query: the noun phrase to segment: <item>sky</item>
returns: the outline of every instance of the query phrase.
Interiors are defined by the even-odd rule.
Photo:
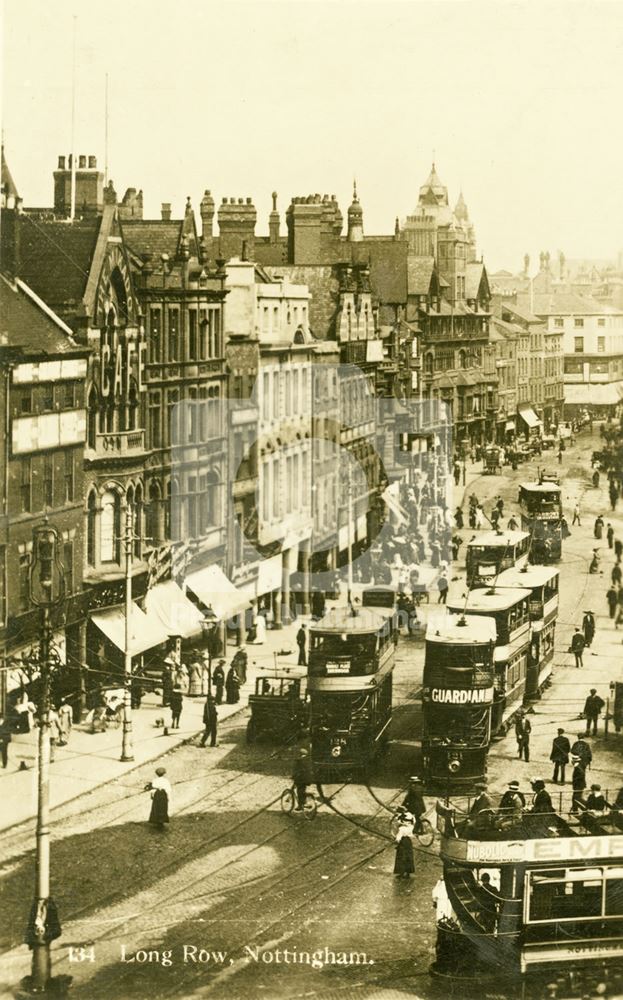
[[[76,37],[75,151],[105,159],[105,81],[108,74],[108,170],[120,198],[128,186],[143,188],[146,216],[158,217],[161,201],[171,202],[178,217],[189,194],[197,213],[203,191],[209,187],[218,206],[223,197],[252,197],[258,211],[257,234],[267,233],[272,190],[277,190],[282,217],[292,195],[335,193],[345,216],[356,176],[366,235],[389,233],[414,207],[433,158],[453,204],[462,188],[475,227],[478,246],[490,271],[521,268],[524,252],[530,252],[534,268],[540,250],[564,251],[567,257],[614,258],[623,245],[623,1],[505,2],[418,0],[304,0],[237,2],[233,0],[105,0],[4,0],[2,11],[2,125],[7,159],[25,205],[52,204],[52,170],[71,146],[73,33]]]

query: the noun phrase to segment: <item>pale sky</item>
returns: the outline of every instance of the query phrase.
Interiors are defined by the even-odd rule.
[[[197,212],[203,189],[210,188],[218,206],[223,196],[252,196],[258,210],[258,234],[267,232],[272,190],[278,190],[281,218],[293,194],[336,193],[345,216],[356,175],[367,234],[392,233],[396,215],[402,219],[413,209],[433,155],[453,204],[462,187],[487,267],[518,269],[527,250],[535,263],[540,249],[563,250],[568,257],[613,257],[623,246],[623,2],[489,2],[305,0],[239,2],[210,0],[46,0],[4,0],[2,113],[6,153],[16,184],[27,205],[52,204],[52,174],[59,154],[70,152],[73,14],[77,15],[76,153],[95,154],[103,165],[105,74],[109,76],[109,172],[120,198],[128,185],[144,189],[146,215],[158,216],[161,201],[170,201],[178,217],[189,194]]]

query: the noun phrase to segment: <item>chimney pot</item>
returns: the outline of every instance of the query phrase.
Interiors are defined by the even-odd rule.
[[[58,169],[60,170],[64,170],[65,168],[65,156],[59,156],[58,159]]]
[[[88,159],[88,165],[90,169],[95,169],[97,166],[97,160],[96,156],[92,155],[90,155]]]
[[[238,200],[238,204],[242,204],[241,205],[244,203],[244,199],[241,197],[239,197]]]
[[[247,205],[251,205],[252,204],[252,200],[251,197],[247,197],[246,199],[246,203]]]
[[[228,199],[226,198],[228,197],[223,197],[222,200],[222,204],[227,204]]]
[[[79,164],[78,164],[80,169],[86,168],[87,160],[86,156],[84,155],[79,155]]]

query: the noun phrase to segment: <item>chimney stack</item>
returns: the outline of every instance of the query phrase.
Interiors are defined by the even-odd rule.
[[[206,189],[200,205],[200,213],[202,221],[202,239],[205,241],[211,240],[213,235],[213,223],[215,207],[214,199],[211,195],[210,190]]]
[[[171,203],[161,203],[161,221],[171,221]]]
[[[97,160],[95,155],[79,155],[78,160],[78,166],[75,178],[75,205],[78,216],[90,216],[101,213],[105,202],[103,178],[103,173],[97,170]],[[58,168],[54,172],[54,209],[57,214],[64,216],[69,216],[71,209],[71,188],[72,154],[68,156],[58,156]]]

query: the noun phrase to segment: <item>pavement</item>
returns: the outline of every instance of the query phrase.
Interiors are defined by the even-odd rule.
[[[54,809],[151,761],[156,761],[176,747],[193,739],[203,728],[202,718],[205,696],[185,697],[179,730],[164,729],[170,725],[170,709],[162,707],[159,695],[149,694],[143,698],[141,708],[132,712],[134,761],[120,761],[122,733],[121,727],[111,728],[104,732],[92,733],[88,724],[75,724],[66,747],[56,747],[55,759],[50,768],[50,807]],[[37,728],[27,734],[15,734],[9,747],[9,763],[7,769],[0,772],[0,785],[3,807],[0,817],[0,830],[4,830],[35,818],[37,809]],[[295,667],[299,658],[295,636],[301,623],[310,621],[310,616],[299,616],[297,620],[278,630],[267,630],[265,644],[247,646],[249,658],[246,684],[240,688],[240,701],[235,705],[222,704],[218,709],[220,726],[228,719],[247,708],[249,695],[254,691],[256,679],[263,669],[271,669],[277,662],[280,667]],[[481,463],[466,463],[466,485],[449,483],[448,505],[452,510],[463,502],[464,493],[481,475]],[[232,646],[227,653],[228,663],[235,652]],[[163,719],[166,725],[156,725],[157,720]],[[19,769],[23,761],[26,769]]]
[[[499,984],[456,987],[428,976],[436,935],[430,894],[441,870],[435,850],[416,850],[417,879],[393,878],[394,846],[387,841],[388,815],[379,805],[396,801],[419,758],[417,734],[423,646],[420,636],[398,644],[393,741],[373,777],[374,800],[364,785],[332,786],[332,803],[323,803],[314,822],[280,813],[279,798],[292,757],[291,747],[274,744],[245,746],[238,726],[225,727],[217,750],[199,750],[192,740],[167,756],[166,765],[173,787],[172,821],[166,833],[153,832],[145,822],[149,803],[141,789],[154,771],[150,760],[124,781],[122,764],[111,761],[119,778],[55,812],[52,857],[53,894],[62,918],[63,936],[53,943],[54,972],[72,974],[75,1000],[121,1000],[168,997],[243,1000],[249,996],[284,997],[418,996],[424,999],[500,1000]],[[603,576],[587,576],[594,514],[607,508],[606,491],[592,492],[586,459],[591,443],[581,437],[565,468],[565,503],[570,511],[578,494],[586,518],[565,545],[561,567],[562,586],[554,681],[532,714],[532,760],[518,762],[513,732],[493,745],[489,759],[490,784],[496,794],[515,776],[527,792],[530,778],[539,772],[550,779],[549,749],[557,725],[580,732],[577,716],[591,685],[605,694],[610,680],[620,676],[620,638],[606,617],[605,596],[612,559],[602,542]],[[32,827],[28,824],[2,834],[4,864],[0,872],[5,920],[0,930],[3,978],[13,985],[29,970],[31,955],[22,940],[33,861]],[[482,476],[477,466],[465,485],[487,503],[500,492],[509,512],[516,508],[517,482],[534,478],[535,464],[500,476]],[[369,964],[319,969],[296,963],[285,968],[275,956],[284,946],[299,951],[366,952]],[[591,741],[595,757],[591,778],[605,785],[620,777],[622,740],[614,734],[605,739],[601,733]],[[570,633],[587,607],[597,612],[597,635],[583,670],[576,670],[568,650]],[[292,627],[269,635],[266,646],[257,650],[269,662],[275,647],[294,648]],[[172,955],[172,968],[133,958],[137,948]],[[198,729],[188,698],[176,743]],[[185,945],[206,948],[204,965],[183,962]],[[248,945],[257,946],[267,959],[255,963],[244,956]],[[438,607],[435,597],[420,609],[423,619]],[[88,943],[94,955],[81,961],[78,946]],[[161,736],[150,734],[152,746],[174,746]],[[610,518],[618,534],[623,533],[623,519]],[[122,733],[115,731],[115,758]],[[119,959],[123,945],[131,957]]]
[[[561,788],[552,784],[553,767],[549,759],[553,739],[560,725],[572,743],[586,727],[580,716],[586,698],[593,686],[612,710],[611,682],[623,680],[623,630],[616,630],[609,616],[605,597],[615,559],[604,538],[598,543],[593,536],[594,519],[600,514],[614,527],[616,537],[623,539],[623,502],[614,512],[610,510],[607,479],[602,475],[599,489],[592,487],[590,460],[592,451],[599,449],[599,437],[583,433],[578,435],[575,445],[565,453],[562,469],[563,506],[570,527],[575,501],[580,501],[582,524],[571,528],[571,536],[563,542],[563,557],[558,566],[561,576],[559,615],[557,620],[552,684],[540,700],[534,703],[529,713],[532,729],[529,762],[519,761],[513,728],[504,739],[494,742],[489,753],[489,781],[493,792],[503,791],[508,781],[517,778],[528,793],[530,777],[543,777],[552,795]],[[623,783],[623,734],[617,734],[611,721],[606,735],[603,710],[597,736],[589,739],[594,759],[587,775],[588,784],[598,783],[615,795]],[[474,491],[483,499],[495,495],[498,490],[504,498],[507,517],[517,506],[515,489],[519,481],[533,479],[538,460],[506,477],[482,477]],[[589,609],[596,615],[596,633],[590,649],[585,650],[582,669],[576,669],[573,653],[568,652],[575,627],[581,627],[583,613]],[[599,548],[601,571],[598,575],[588,575],[588,565],[595,547]],[[559,468],[554,457],[549,461],[546,452],[539,462],[544,467]],[[571,788],[571,770],[567,767],[566,790]]]
[[[558,724],[563,726],[571,736],[582,727],[577,715],[591,686],[596,687],[605,701],[610,696],[609,683],[621,677],[621,637],[608,618],[604,600],[611,572],[605,540],[601,543],[604,571],[599,577],[585,575],[593,546],[592,527],[594,517],[600,511],[623,539],[623,510],[608,513],[607,486],[603,477],[598,491],[590,485],[588,458],[597,441],[579,435],[575,448],[566,453],[564,473],[568,521],[576,498],[581,500],[584,522],[565,543],[561,571],[563,580],[578,572],[578,588],[563,585],[555,655],[555,688],[532,711],[532,762],[516,762],[513,766],[515,775],[532,774],[537,766],[547,781],[549,774],[549,749]],[[55,761],[51,764],[50,805],[53,810],[151,761],[155,761],[178,746],[193,740],[202,729],[204,697],[185,697],[179,731],[156,725],[158,719],[170,723],[170,710],[162,707],[159,696],[150,694],[144,698],[140,709],[133,712],[133,762],[121,762],[121,727],[94,734],[85,723],[74,725],[67,747],[56,747]],[[0,817],[0,831],[34,819],[37,807],[37,729],[28,734],[15,734],[9,748],[9,766],[0,773],[3,808]],[[301,615],[295,622],[266,634],[266,642],[260,646],[248,645],[248,676],[236,705],[219,705],[219,725],[246,708],[260,671],[276,665],[296,667],[298,656],[295,634],[301,623],[310,619]],[[482,463],[467,463],[465,485],[452,485],[451,509],[461,505],[468,490],[473,488],[483,502],[509,490],[513,494],[517,481],[532,477],[532,468],[523,467],[513,476],[482,476]],[[617,787],[620,782],[623,739],[612,732],[607,740],[602,734],[595,741],[595,758],[592,777]],[[584,671],[575,671],[572,654],[567,653],[573,629],[591,603],[597,619],[597,630],[592,649],[586,652]],[[490,756],[492,769],[496,759],[515,760],[513,734],[493,746]],[[430,606],[421,606],[423,622],[436,604],[434,594]],[[513,495],[506,499],[506,516],[514,509]],[[569,475],[580,458],[577,475]],[[462,537],[471,537],[473,531],[465,529]],[[233,654],[233,648],[228,651],[228,662]],[[27,768],[20,770],[22,760]]]
[[[141,708],[132,712],[134,761],[124,762],[120,761],[122,734],[121,726],[108,728],[105,732],[92,733],[85,722],[73,726],[68,743],[65,747],[56,747],[55,759],[50,768],[50,805],[53,809],[166,754],[176,747],[193,739],[203,728],[203,710],[206,696],[185,696],[179,729],[170,730],[170,709],[162,706],[160,696],[151,692],[143,698]],[[36,817],[37,806],[37,749],[38,729],[26,734],[15,734],[9,747],[9,766],[0,772],[0,791],[3,807],[0,817],[0,831]],[[248,696],[255,690],[255,680],[262,670],[273,668],[277,662],[280,667],[295,667],[299,654],[295,636],[301,623],[310,619],[301,615],[296,621],[279,630],[267,631],[265,644],[246,646],[249,658],[246,684],[240,688],[240,702],[218,706],[219,725],[248,706]],[[227,661],[233,657],[236,648],[229,647]],[[22,760],[28,770],[19,770]],[[164,719],[164,726],[155,724]]]

